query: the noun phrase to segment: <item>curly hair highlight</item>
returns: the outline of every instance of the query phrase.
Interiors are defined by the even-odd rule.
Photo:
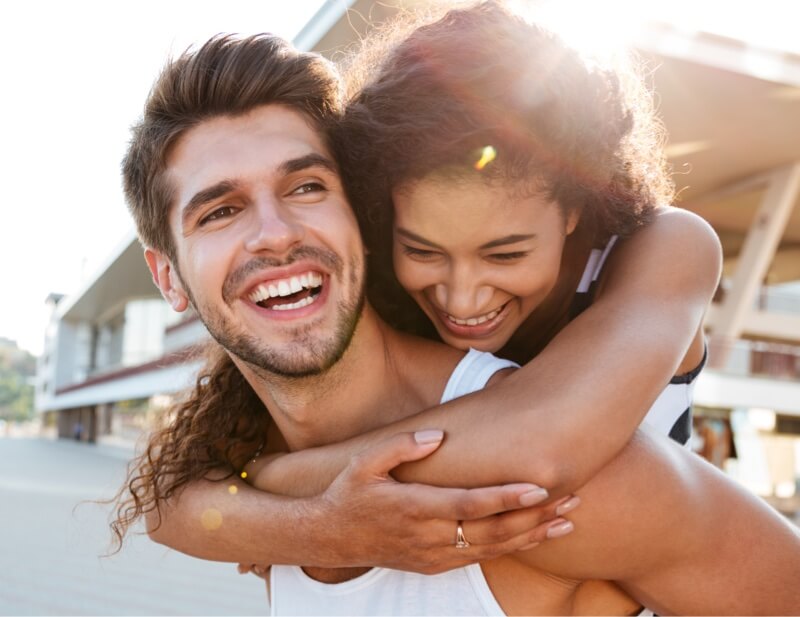
[[[205,477],[211,470],[225,470],[227,474],[220,482],[234,475],[258,447],[265,443],[269,418],[267,409],[224,349],[216,343],[209,343],[203,351],[206,360],[196,379],[194,387],[162,420],[162,426],[150,434],[145,450],[128,464],[126,482],[113,499],[115,505],[114,518],[110,524],[119,551],[129,527],[142,516],[159,509],[159,503],[174,496],[191,481]]]

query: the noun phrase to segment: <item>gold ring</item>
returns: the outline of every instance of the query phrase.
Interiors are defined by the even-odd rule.
[[[461,549],[470,547],[470,543],[465,538],[462,525],[463,521],[459,520],[457,523],[457,529],[455,547]]]

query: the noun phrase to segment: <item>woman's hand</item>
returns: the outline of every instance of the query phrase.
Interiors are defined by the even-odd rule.
[[[325,564],[329,567],[356,566],[375,566],[431,574],[445,571],[519,550],[527,550],[549,538],[559,537],[572,531],[572,524],[560,516],[578,506],[578,497],[567,496],[546,505],[541,505],[548,497],[547,491],[532,484],[522,483],[471,489],[442,488],[423,484],[398,482],[390,476],[391,470],[402,463],[422,459],[434,452],[442,442],[443,431],[431,430],[396,434],[357,454],[309,509],[304,526],[307,533],[307,544],[313,545],[317,554],[316,565]],[[460,523],[469,547],[456,548],[457,528]],[[269,466],[267,462],[251,475],[258,487]]]

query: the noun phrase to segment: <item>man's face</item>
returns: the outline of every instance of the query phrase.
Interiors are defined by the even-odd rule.
[[[253,366],[280,375],[296,377],[319,373],[334,364],[346,350],[360,315],[363,301],[364,255],[357,222],[345,198],[334,164],[322,141],[302,115],[283,106],[266,105],[239,117],[216,117],[194,127],[180,138],[169,155],[167,177],[175,193],[169,224],[175,241],[177,263],[171,263],[163,256],[151,252],[146,256],[157,282],[175,309],[182,310],[191,301],[214,338],[228,351]]]

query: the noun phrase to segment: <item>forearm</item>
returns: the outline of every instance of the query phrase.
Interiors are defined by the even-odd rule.
[[[435,454],[421,461],[400,466],[392,474],[399,480],[446,486],[474,487],[509,482],[530,482],[546,488],[554,495],[566,494],[581,486],[624,447],[668,378],[674,372],[681,355],[679,348],[689,343],[674,337],[666,345],[659,331],[649,335],[637,332],[635,338],[625,333],[636,328],[635,313],[622,311],[610,316],[600,311],[597,316],[586,314],[561,333],[541,355],[498,384],[341,443],[282,456],[255,475],[255,486],[277,493],[298,496],[321,493],[356,453],[396,432],[437,428],[446,431],[445,443]],[[593,353],[586,353],[585,338],[591,333]],[[647,363],[641,362],[641,350],[649,350]]]
[[[547,544],[519,556],[525,563],[568,578],[615,580],[641,602],[659,614],[791,614],[800,609],[800,591],[795,580],[800,567],[800,533],[758,498],[745,491],[706,462],[659,435],[640,431],[617,457],[579,491],[582,507],[570,516],[575,525],[575,532],[560,542]]]
[[[265,485],[277,493],[293,494],[309,481],[311,494],[324,488],[354,453],[394,432],[436,428],[446,431],[445,444],[431,458],[393,470],[393,475],[402,480],[452,486],[473,486],[513,481],[532,482],[548,488],[553,495],[571,492],[586,482],[621,451],[666,383],[687,357],[697,364],[702,354],[686,356],[691,345],[702,347],[700,331],[702,318],[719,276],[719,245],[709,227],[695,216],[670,209],[648,228],[637,233],[616,250],[600,299],[564,328],[536,358],[496,386],[424,412],[345,443],[317,449],[297,459],[292,454],[278,462]]]
[[[311,546],[301,540],[314,530],[315,535],[321,533],[321,527],[314,524],[321,520],[319,503],[313,500],[293,499],[272,495],[255,489],[234,477],[225,481],[199,480],[189,484],[177,496],[160,503],[160,516],[154,511],[147,515],[148,533],[152,540],[189,555],[209,560],[241,563],[272,564],[286,563],[316,565],[319,556],[308,550]]]

